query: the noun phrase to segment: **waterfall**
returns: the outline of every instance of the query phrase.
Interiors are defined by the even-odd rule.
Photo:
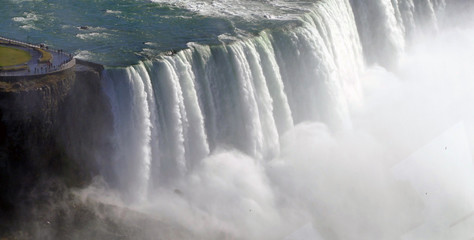
[[[110,88],[107,92],[110,98],[115,121],[114,129],[116,133],[114,137],[117,151],[114,157],[114,167],[118,176],[119,184],[127,194],[134,196],[139,196],[138,200],[143,200],[147,193],[150,174],[150,168],[152,156],[152,145],[156,140],[152,130],[155,118],[155,104],[151,85],[150,78],[143,64],[139,65],[106,74],[105,78],[106,84]]]
[[[359,32],[365,52],[366,58],[369,63],[377,63],[389,68],[396,67],[396,62],[404,52],[408,42],[425,31],[437,32],[438,28],[438,18],[442,17],[446,4],[445,0],[351,0],[354,7]]]
[[[262,31],[254,37],[216,46],[207,46],[189,42],[189,48],[172,55],[146,61],[126,68],[113,68],[105,70],[104,87],[109,96],[114,116],[116,155],[114,156],[117,185],[133,199],[146,200],[148,190],[161,185],[173,185],[176,180],[193,172],[201,160],[219,148],[237,149],[259,161],[266,161],[278,156],[280,148],[280,136],[297,124],[305,121],[322,121],[334,129],[350,129],[352,125],[350,114],[352,108],[363,102],[359,74],[366,63],[377,63],[387,67],[395,67],[397,58],[401,56],[413,35],[418,34],[422,26],[435,30],[446,3],[442,0],[325,0],[316,2],[313,8],[299,18],[300,25]]]

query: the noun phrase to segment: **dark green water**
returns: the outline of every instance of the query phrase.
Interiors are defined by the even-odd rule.
[[[264,1],[247,1],[244,8],[239,1],[219,5],[217,1],[201,2],[192,1],[187,3],[183,1],[172,2],[166,1],[157,2],[141,0],[42,0],[37,1],[27,0],[2,0],[0,7],[0,35],[18,40],[36,43],[45,43],[55,48],[63,49],[81,58],[101,63],[110,66],[125,66],[133,64],[142,59],[153,58],[166,51],[184,49],[190,41],[210,45],[255,34],[264,29],[283,25],[303,10],[296,8],[288,7],[289,4],[296,4],[300,7],[306,4],[288,1],[282,2],[287,7],[276,6]]]

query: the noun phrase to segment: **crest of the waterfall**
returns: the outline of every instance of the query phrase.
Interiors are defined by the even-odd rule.
[[[348,103],[356,105],[361,99],[360,85],[358,75],[363,66],[363,57],[356,26],[349,1],[325,1],[318,3],[312,11],[301,18],[302,26],[290,31],[275,31],[271,35],[278,62],[295,123],[313,120],[325,122],[336,128],[351,128],[351,123],[349,116],[350,107]]]

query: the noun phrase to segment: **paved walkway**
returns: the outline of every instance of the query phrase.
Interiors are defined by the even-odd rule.
[[[24,70],[12,71],[0,71],[0,76],[25,76],[38,75],[52,73],[62,71],[72,67],[75,65],[75,60],[69,55],[61,51],[49,49],[40,48],[50,53],[52,56],[50,63],[39,63],[39,59],[41,58],[41,53],[37,50],[40,46],[24,43],[3,38],[0,37],[0,40],[7,41],[11,41],[11,44],[0,43],[1,46],[13,47],[29,52],[32,56],[31,60],[26,63],[28,69]]]

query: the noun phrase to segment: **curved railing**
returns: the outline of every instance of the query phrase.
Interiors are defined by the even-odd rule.
[[[0,36],[0,41],[7,45],[12,45],[26,48],[30,48],[35,51],[38,51],[43,57],[44,53],[42,52],[47,52],[51,54],[52,58],[47,61],[39,62],[40,59],[37,59],[38,62],[32,68],[27,62],[27,70],[23,69],[16,71],[0,71],[0,76],[24,76],[41,75],[53,73],[62,71],[71,68],[75,65],[75,60],[72,55],[65,52],[59,49],[55,49],[48,46],[44,46],[43,44],[33,44],[20,41],[3,37]],[[64,61],[54,60],[55,55],[66,59]]]

